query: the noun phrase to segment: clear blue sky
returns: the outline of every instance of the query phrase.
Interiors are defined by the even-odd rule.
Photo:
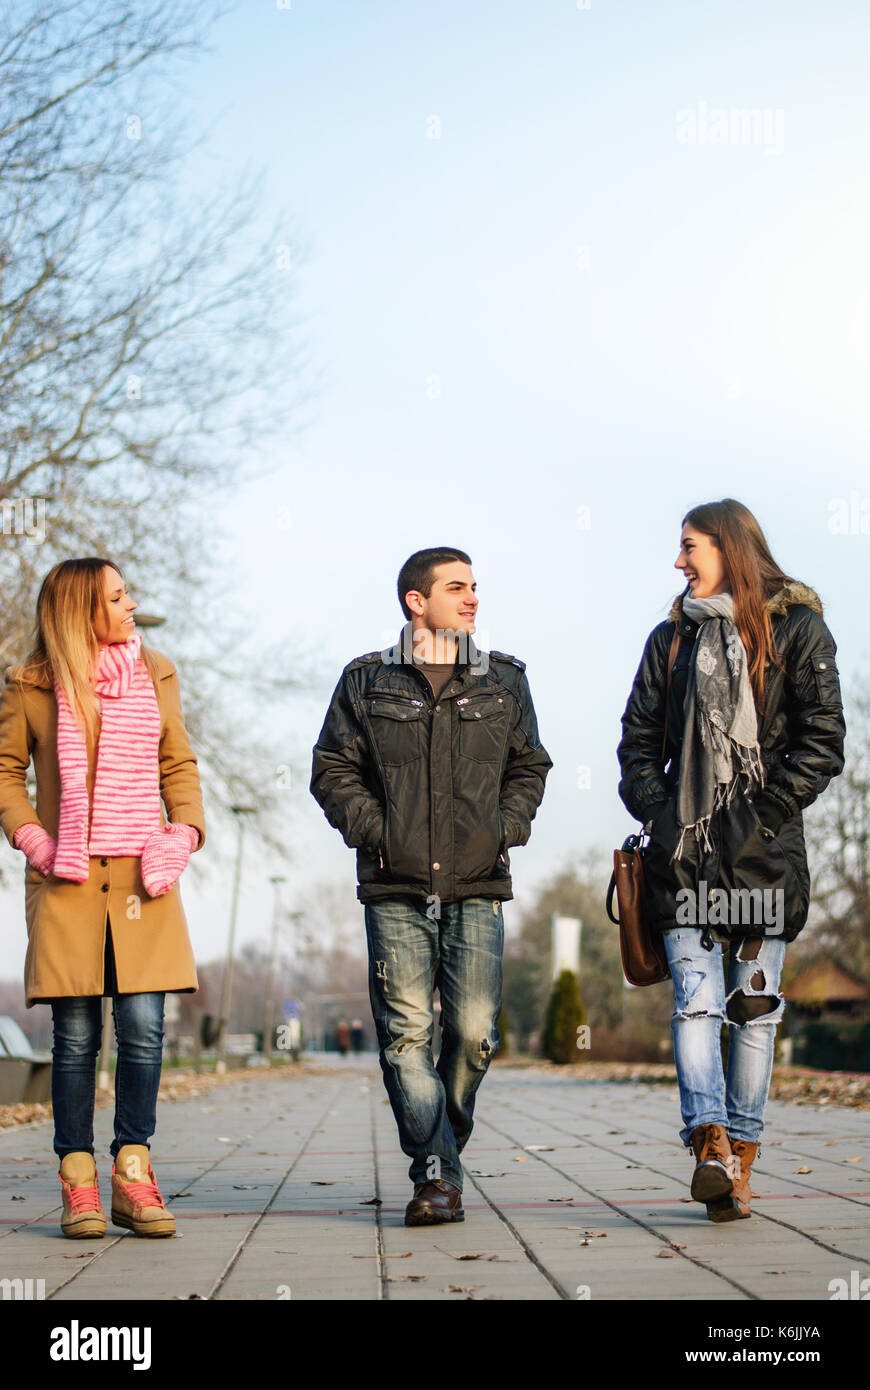
[[[272,474],[227,502],[223,515],[245,605],[268,637],[317,648],[330,680],[321,692],[288,710],[283,733],[305,763],[342,664],[398,631],[395,577],[405,556],[426,544],[455,543],[471,553],[481,599],[478,639],[526,660],[543,740],[555,762],[530,845],[514,856],[516,891],[521,898],[573,849],[617,843],[633,826],[616,795],[618,723],[645,637],[679,590],[674,569],[681,517],[692,504],[732,494],[756,511],[780,564],[822,594],[846,683],[870,663],[865,604],[870,534],[831,533],[833,500],[853,501],[870,521],[866,247],[870,244],[867,81],[870,22],[865,6],[852,3],[602,3],[348,3],[247,0],[213,28],[213,51],[187,70],[183,86],[194,124],[211,130],[187,177],[192,191],[252,167],[264,170],[264,219],[279,206],[288,209],[287,243],[307,248],[293,281],[319,386],[312,426],[264,459]],[[346,882],[353,915],[353,859],[301,785],[288,900],[325,875]],[[185,894],[201,959],[223,947],[226,893],[192,881]],[[270,898],[260,885],[276,866],[251,858],[242,939],[264,937]],[[738,144],[729,113],[746,108],[765,113],[752,142]],[[16,939],[0,958],[0,974],[16,974],[24,950]],[[727,142],[714,144],[716,112],[725,110]],[[276,307],[292,282],[276,265]],[[591,767],[590,789],[577,787],[580,765]]]

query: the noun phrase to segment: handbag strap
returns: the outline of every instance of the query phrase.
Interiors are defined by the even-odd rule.
[[[677,625],[675,624],[668,657],[667,673],[665,699],[665,720],[662,744],[662,760],[664,763],[667,740],[669,707],[669,694],[673,668],[681,638]]]

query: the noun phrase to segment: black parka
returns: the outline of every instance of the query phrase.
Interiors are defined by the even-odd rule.
[[[480,653],[472,640],[437,700],[426,677],[414,664],[408,625],[394,648],[362,655],[346,666],[335,690],[313,754],[310,789],[330,822],[357,853],[358,897],[362,902],[408,894],[448,902],[473,896],[512,898],[508,847],[526,844],[552,762],[538,737],[536,718],[523,661],[500,652]]]
[[[729,807],[713,814],[710,831],[713,850],[701,852],[691,831],[686,837],[686,851],[679,861],[670,862],[680,834],[675,811],[683,728],[683,706],[698,624],[682,614],[682,599],[677,599],[667,620],[657,626],[648,638],[622,720],[623,735],[617,750],[621,769],[620,796],[631,814],[649,827],[650,839],[644,858],[647,921],[654,930],[665,931],[677,925],[678,890],[705,888],[783,890],[784,939],[791,942],[806,924],[811,889],[801,814],[843,769],[845,728],[836,659],[836,644],[823,619],[821,601],[811,588],[792,580],[768,600],[778,657],[783,669],[769,662],[765,671],[764,716],[759,718],[758,734],[766,785],[753,796],[737,794]],[[660,755],[664,730],[667,663],[675,623],[681,639],[673,670],[668,713],[668,739],[664,761]],[[715,928],[734,936],[759,935],[751,922]]]

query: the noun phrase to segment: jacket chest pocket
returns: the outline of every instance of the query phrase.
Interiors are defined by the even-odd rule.
[[[476,698],[466,697],[455,701],[459,718],[459,754],[481,762],[500,762],[508,727],[507,704],[504,696],[492,696]]]
[[[368,702],[368,711],[372,730],[379,754],[385,765],[400,765],[414,760],[423,754],[421,717],[423,709],[423,700],[375,698]]]

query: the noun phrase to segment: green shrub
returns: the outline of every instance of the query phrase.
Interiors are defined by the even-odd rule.
[[[546,1013],[542,1042],[544,1056],[555,1063],[563,1064],[583,1060],[585,1053],[577,1048],[577,1030],[585,1021],[585,1013],[580,995],[578,979],[575,973],[566,969],[561,972],[553,987]]]

